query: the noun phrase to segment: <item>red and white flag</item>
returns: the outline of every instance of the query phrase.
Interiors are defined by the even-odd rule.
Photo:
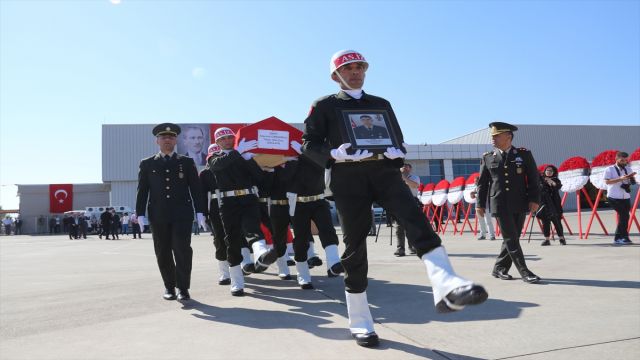
[[[49,187],[50,209],[50,213],[63,213],[67,211],[71,211],[73,208],[73,184],[50,184]]]

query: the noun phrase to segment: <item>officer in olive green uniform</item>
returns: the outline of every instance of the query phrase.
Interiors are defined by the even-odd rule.
[[[160,152],[140,162],[139,170],[136,209],[139,223],[143,224],[148,208],[148,217],[151,227],[157,261],[165,287],[164,299],[171,300],[176,299],[175,286],[179,289],[178,300],[189,300],[190,279],[192,266],[191,230],[195,211],[200,224],[204,223],[202,198],[200,183],[194,159],[175,153],[176,138],[180,131],[180,126],[164,122],[153,129],[153,133],[160,148]]]
[[[496,218],[500,226],[504,240],[493,270],[492,275],[497,278],[509,281],[512,277],[507,273],[513,263],[526,283],[536,283],[541,279],[527,268],[520,244],[520,237],[527,212],[537,210],[539,205],[539,175],[535,161],[530,151],[524,148],[516,148],[512,146],[513,133],[518,127],[502,122],[494,122],[489,125],[495,151],[484,153],[481,163],[477,189],[478,193],[477,208],[478,216],[484,216],[485,209],[479,206],[486,204],[487,196],[490,196],[490,211]]]

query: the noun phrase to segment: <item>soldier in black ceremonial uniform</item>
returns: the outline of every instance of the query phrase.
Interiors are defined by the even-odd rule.
[[[175,153],[176,139],[181,127],[170,123],[164,123],[154,127],[153,133],[160,148],[158,153],[140,162],[136,205],[139,223],[144,225],[144,218],[148,208],[148,219],[151,227],[157,261],[165,288],[164,299],[173,301],[176,297],[175,288],[179,289],[178,300],[190,300],[189,290],[192,265],[191,230],[195,211],[200,224],[204,223],[202,196],[197,170],[193,159]]]
[[[262,272],[267,269],[269,265],[276,261],[277,256],[275,251],[268,249],[259,225],[260,217],[256,187],[262,176],[262,171],[257,163],[252,159],[253,153],[247,151],[257,148],[257,140],[246,141],[242,139],[235,150],[233,148],[235,136],[232,130],[225,128],[219,128],[214,133],[215,142],[221,150],[213,154],[208,163],[210,168],[214,175],[218,186],[218,197],[220,201],[220,212],[225,233],[225,237],[231,281],[231,293],[235,296],[244,296],[244,281],[241,266],[242,259],[241,248],[244,235],[255,256],[255,272]]]
[[[539,175],[535,161],[530,151],[524,148],[516,148],[512,146],[513,133],[518,127],[502,122],[491,122],[489,126],[495,151],[484,154],[481,162],[477,187],[478,197],[476,210],[478,217],[483,217],[485,209],[482,207],[490,196],[490,210],[497,220],[503,235],[502,247],[493,269],[492,276],[508,281],[512,278],[508,273],[512,263],[516,266],[523,280],[528,283],[536,283],[541,279],[527,268],[520,244],[520,237],[527,212],[535,212],[539,206]]]
[[[293,211],[293,225],[296,235],[294,239],[294,249],[296,265],[299,274],[305,271],[305,266],[308,270],[308,250],[313,239],[311,228],[311,220],[315,223],[318,230],[318,235],[326,256],[327,264],[327,273],[329,277],[335,277],[344,272],[344,268],[340,262],[338,247],[339,241],[331,217],[329,204],[325,197],[324,169],[304,155],[300,155],[296,165],[295,175],[291,183],[291,189],[288,195],[295,204]],[[300,144],[292,142],[292,146],[296,151],[300,151]]]
[[[332,168],[330,189],[343,222],[345,249],[341,259],[345,272],[346,299],[349,316],[350,331],[359,346],[377,346],[378,337],[373,328],[373,322],[366,295],[368,267],[366,241],[371,224],[371,206],[374,201],[395,215],[406,230],[409,243],[416,248],[418,257],[424,262],[432,285],[436,309],[441,312],[459,310],[466,305],[483,303],[488,295],[484,288],[456,275],[438,236],[432,229],[423,213],[415,205],[415,200],[410,190],[404,183],[400,172],[405,154],[402,149],[390,147],[382,154],[373,154],[366,150],[351,152],[342,115],[342,110],[373,111],[386,111],[389,116],[389,125],[402,144],[402,132],[389,102],[385,99],[364,93],[362,89],[368,64],[361,54],[351,49],[335,53],[330,62],[330,77],[339,84],[341,89],[338,93],[318,99],[314,104],[305,122],[303,153],[323,168]]]
[[[215,250],[214,256],[217,261],[219,273],[218,285],[228,285],[231,283],[229,269],[229,264],[227,260],[227,249],[224,237],[225,235],[219,210],[218,195],[216,191],[218,188],[215,178],[209,167],[208,161],[214,152],[219,151],[219,147],[215,144],[211,144],[208,149],[208,154],[206,158],[206,166],[200,173],[200,177],[203,199],[205,206],[204,216],[208,221],[213,238],[213,242]]]

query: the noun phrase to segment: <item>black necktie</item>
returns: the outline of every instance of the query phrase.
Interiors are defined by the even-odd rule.
[[[164,157],[164,161],[167,162],[170,160],[170,156],[169,155],[165,155]]]

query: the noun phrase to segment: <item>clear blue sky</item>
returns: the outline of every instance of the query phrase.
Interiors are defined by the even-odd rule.
[[[251,122],[273,115],[291,123],[303,121],[313,100],[337,90],[328,73],[329,58],[335,51],[347,48],[358,49],[370,63],[364,90],[391,100],[408,143],[438,143],[484,127],[494,119],[520,124],[640,124],[640,1],[290,1],[149,1],[116,0],[58,1],[0,1],[0,204],[4,209],[18,207],[14,184],[83,183],[101,182],[101,124]]]

